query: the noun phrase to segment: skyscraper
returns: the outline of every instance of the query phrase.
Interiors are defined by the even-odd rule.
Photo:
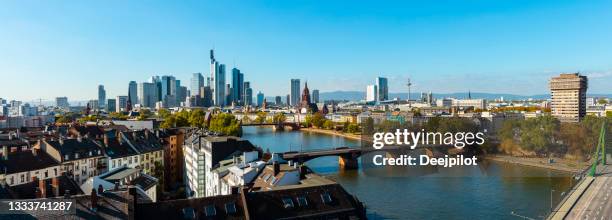
[[[130,100],[131,104],[138,104],[139,100],[138,96],[137,95],[137,87],[138,87],[136,82],[134,81],[130,81],[129,86],[128,96],[128,100]]]
[[[191,80],[191,91],[192,95],[200,94],[200,88],[204,86],[204,78],[202,74],[200,73],[193,73]]]
[[[98,100],[99,108],[104,108],[106,101],[106,92],[103,85],[99,85],[98,88]]]
[[[388,82],[387,78],[383,77],[377,77],[376,81],[376,85],[378,90],[378,101],[384,101],[389,99],[388,94]]]
[[[549,84],[551,92],[551,114],[563,122],[579,122],[586,114],[586,93],[588,85],[588,80],[586,76],[583,76],[578,73],[571,73],[567,74],[561,74],[551,79]]]
[[[315,103],[319,103],[319,91],[318,89],[314,89],[313,91],[312,89],[312,102]]]
[[[264,99],[264,95],[260,90],[257,95],[257,105],[258,107],[262,107],[263,105]]]
[[[282,105],[282,100],[281,96],[276,96],[275,99],[275,105]]]
[[[226,87],[225,78],[225,64],[220,64],[216,60],[214,56],[214,51],[211,49],[210,54],[211,63],[210,61],[211,75],[211,79],[212,87],[211,87],[213,94],[213,99],[214,105],[219,106],[224,106],[225,96],[225,85]]]
[[[291,100],[290,105],[293,106],[298,106],[300,103],[300,80],[298,79],[291,79],[291,92],[290,90]]]
[[[225,91],[226,92],[225,97],[225,104],[227,105],[231,105],[232,101],[233,102],[232,98],[232,94],[231,93],[232,89],[230,84],[226,84]]]
[[[123,111],[122,110],[122,108],[126,108],[127,104],[127,102],[128,96],[116,96],[116,102],[115,106],[116,110],[114,111],[119,112]]]
[[[369,85],[367,86],[366,95],[366,101],[371,102],[377,101],[378,99],[378,89],[376,85]]]
[[[252,105],[252,88],[250,88],[250,82],[246,81],[248,82],[244,82],[244,98],[243,96],[244,104],[245,106]]]
[[[56,106],[60,108],[67,108],[69,107],[68,98],[66,97],[56,97]],[[2,105],[1,102],[0,105]]]
[[[232,101],[239,105],[242,105],[243,99],[242,101],[242,97],[244,93],[244,76],[239,69],[233,67],[232,72],[232,92],[231,90],[232,97]]]
[[[116,110],[116,99],[107,99],[106,110],[108,112],[115,112]]]
[[[154,108],[156,103],[159,99],[157,95],[157,88],[156,83],[147,82],[143,82],[138,85],[138,91],[139,103],[141,107]]]

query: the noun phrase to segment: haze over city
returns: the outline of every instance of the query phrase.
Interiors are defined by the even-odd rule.
[[[192,73],[199,72],[206,76],[210,74],[208,51],[214,47],[218,61],[230,68],[237,66],[245,75],[245,81],[251,81],[254,92],[261,91],[268,96],[283,96],[289,93],[290,78],[298,78],[322,92],[335,91],[362,91],[379,76],[389,77],[389,92],[407,92],[406,81],[409,76],[413,82],[412,91],[442,93],[470,91],[527,95],[548,93],[548,80],[561,72],[580,72],[590,78],[588,93],[610,93],[609,86],[612,81],[612,44],[606,41],[612,38],[610,3],[603,1],[527,1],[497,2],[476,1],[470,2],[449,1],[444,4],[423,2],[400,1],[374,5],[369,2],[342,1],[326,2],[295,1],[287,2],[215,2],[184,2],[177,4],[158,2],[130,2],[116,1],[100,3],[73,2],[59,5],[48,2],[28,1],[0,3],[0,76],[5,83],[0,88],[1,97],[26,101],[41,98],[49,100],[59,96],[67,96],[72,100],[87,100],[96,97],[98,84],[105,85],[109,97],[126,94],[129,81],[145,82],[151,75],[174,75],[187,86]]]

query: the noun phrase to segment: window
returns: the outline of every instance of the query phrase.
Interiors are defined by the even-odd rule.
[[[271,174],[266,174],[263,178],[264,182],[267,182],[268,180],[271,176]]]
[[[323,193],[322,195],[321,193],[321,198],[324,204],[330,204],[332,201],[332,199],[329,193]]]
[[[44,177],[47,178],[48,178],[48,171],[45,171],[44,173]]]
[[[308,202],[305,196],[298,196],[297,198],[298,206],[304,207],[308,206]]]
[[[235,203],[226,203],[225,205],[225,209],[227,214],[235,214],[237,212]]]
[[[289,197],[283,197],[282,200],[284,208],[289,209],[289,208],[293,208],[294,206],[293,200]]]
[[[216,214],[216,209],[214,205],[209,205],[205,207],[205,216],[209,217],[211,216],[215,216]]]

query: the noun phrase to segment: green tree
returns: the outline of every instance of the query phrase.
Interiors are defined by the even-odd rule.
[[[312,125],[318,128],[321,128],[326,119],[325,118],[321,113],[317,112],[312,115],[311,121]]]
[[[151,117],[152,114],[150,110],[146,109],[142,109],[139,111],[139,115],[137,119],[143,121],[141,120],[145,120],[150,117]]]
[[[233,115],[226,113],[220,113],[213,116],[210,122],[209,130],[223,133],[227,135],[237,136],[241,136],[242,132],[241,128],[240,123]]]
[[[265,122],[267,117],[267,112],[259,111],[258,113],[257,111],[257,116],[255,120],[255,123],[261,124]]]
[[[176,117],[173,115],[169,115],[171,116],[166,117],[160,125],[160,128],[169,129],[167,128],[172,128],[176,127]]]
[[[598,102],[598,104],[604,105],[602,104],[608,104],[608,100],[601,98],[603,99],[599,99]]]
[[[323,122],[323,127],[326,129],[333,129],[334,125],[334,123],[330,120],[325,120],[324,124]]]
[[[273,117],[273,123],[285,122],[287,117],[285,115],[283,112],[278,112],[280,113],[276,113]]]
[[[205,115],[204,111],[200,109],[195,109],[197,110],[192,111],[189,118],[189,123],[192,127],[196,127],[201,128],[205,127]]]
[[[169,110],[165,109],[161,108],[163,109],[161,109],[158,111],[157,112],[158,117],[164,119],[170,116],[171,114],[171,112]]]
[[[354,123],[350,123],[347,127],[347,129],[346,129],[348,133],[356,133],[359,131],[359,127],[358,124]]]
[[[176,127],[186,127],[191,125],[190,121],[191,117],[191,112],[184,110],[181,111],[175,114],[176,118]]]

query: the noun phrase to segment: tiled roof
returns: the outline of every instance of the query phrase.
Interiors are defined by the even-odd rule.
[[[59,197],[63,197],[67,192],[71,195],[76,195],[83,194],[79,186],[76,182],[70,178],[66,176],[58,176],[57,180],[59,188],[55,191],[53,185],[52,187],[53,178],[42,180],[33,181],[28,183],[12,186],[8,187],[8,191],[11,196],[11,199],[33,199],[37,198],[37,192],[39,189],[39,181],[44,181],[45,193],[44,198]]]
[[[37,150],[36,155],[30,150],[24,150],[26,151],[9,152],[8,156],[8,160],[0,159],[0,171],[5,172],[8,174],[37,170],[54,166],[58,166],[59,162],[54,159],[49,155],[43,151]]]
[[[70,139],[56,140],[46,141],[47,143],[60,152],[62,161],[69,161],[86,158],[102,156],[101,148],[95,143],[91,139],[82,138],[81,140],[77,139]]]

